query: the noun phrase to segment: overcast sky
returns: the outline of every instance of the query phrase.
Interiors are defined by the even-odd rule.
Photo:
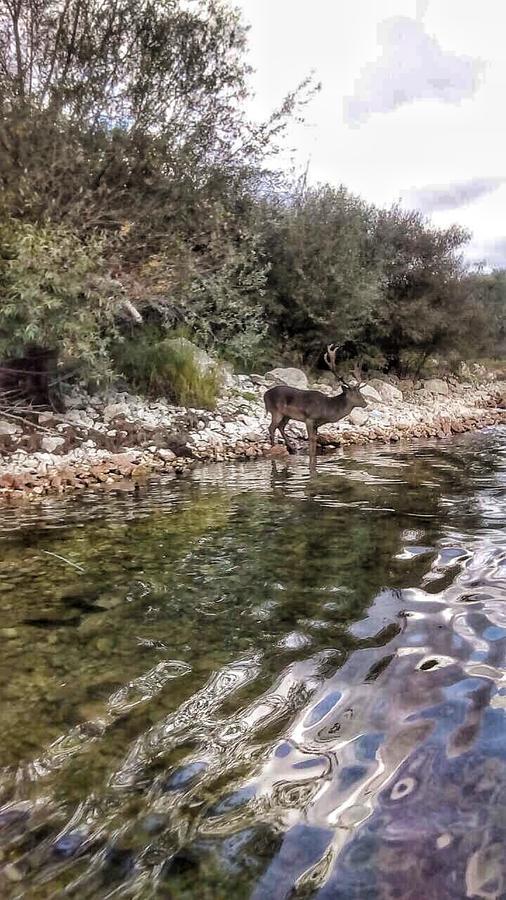
[[[386,206],[397,200],[419,208],[441,226],[457,222],[472,230],[473,240],[468,254],[474,260],[485,258],[492,265],[506,265],[506,0],[288,0],[236,0],[251,28],[249,37],[256,113],[265,117],[290,89],[312,71],[323,88],[305,111],[306,124],[291,128],[290,145],[297,148],[295,162],[301,170],[309,160],[309,180],[343,184],[369,201]]]

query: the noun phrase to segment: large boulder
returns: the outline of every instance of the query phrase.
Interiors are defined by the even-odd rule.
[[[266,373],[265,378],[269,381],[278,384],[285,384],[295,388],[303,389],[307,389],[308,385],[308,380],[306,375],[302,370],[295,368],[288,367],[286,368],[276,368]]]
[[[369,401],[378,402],[382,402],[382,398],[377,389],[368,383],[361,388],[361,394]]]
[[[437,396],[448,396],[450,392],[449,386],[447,382],[441,379],[430,379],[424,381],[423,386],[425,390]]]
[[[329,384],[321,382],[317,382],[310,385],[310,389],[315,390],[326,395],[331,396],[337,395],[342,392],[340,386],[336,384],[332,387]]]
[[[397,402],[401,402],[403,398],[403,395],[401,390],[393,385],[378,378],[373,378],[368,382],[368,386],[375,389],[383,402],[388,403]]]

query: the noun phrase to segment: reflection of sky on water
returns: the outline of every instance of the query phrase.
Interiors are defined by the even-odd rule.
[[[14,789],[10,771],[3,772],[8,793],[0,820],[19,830],[22,819],[59,822],[18,864],[22,876],[51,889],[59,865],[79,897],[109,897],[104,874],[139,898],[157,881],[179,898],[189,886],[212,897],[289,898],[291,890],[320,899],[505,897],[506,787],[506,590],[505,483],[502,432],[407,450],[358,450],[345,457],[325,458],[316,479],[310,479],[301,460],[201,468],[188,483],[155,483],[139,498],[88,496],[84,502],[44,503],[36,513],[48,532],[86,526],[87,521],[114,521],[119,550],[121,526],[150,521],[153,508],[187,512],[199,497],[220,492],[228,498],[221,531],[204,531],[164,569],[159,562],[166,551],[158,535],[127,598],[132,605],[149,602],[139,623],[154,622],[152,631],[135,631],[137,647],[165,656],[110,692],[99,714],[74,724],[17,769]],[[87,757],[124,726],[125,741],[105,754],[103,782],[68,813],[61,804],[70,765],[85,766]],[[188,602],[194,590],[201,633],[176,646],[160,612],[173,575]],[[6,545],[31,524],[35,512],[13,511],[5,518]],[[164,709],[155,707],[178,684],[178,700]],[[252,568],[257,553],[265,554],[265,567]],[[219,652],[207,649],[215,628]],[[362,542],[361,553],[339,560]]]

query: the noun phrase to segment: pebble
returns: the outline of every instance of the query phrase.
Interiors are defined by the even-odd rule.
[[[46,493],[85,488],[99,484],[130,484],[134,490],[137,484],[130,479],[161,471],[181,475],[187,473],[196,460],[202,461],[252,458],[259,455],[286,456],[286,451],[281,442],[271,449],[267,439],[268,417],[262,404],[263,379],[239,375],[233,377],[230,393],[219,400],[215,412],[174,407],[162,398],[154,402],[122,392],[111,392],[91,398],[76,388],[67,399],[67,422],[55,424],[53,433],[40,440],[41,451],[29,453],[19,447],[4,457],[0,469],[0,500],[35,499]],[[506,410],[494,407],[501,404],[492,400],[493,395],[506,395],[506,385],[498,382],[477,388],[467,384],[452,385],[449,396],[437,396],[412,382],[401,384],[403,392],[381,381],[378,390],[395,398],[404,395],[404,401],[382,399],[375,409],[375,396],[369,398],[367,409],[356,409],[351,417],[338,423],[324,426],[319,434],[321,443],[331,446],[367,443],[371,441],[394,442],[412,437],[440,437],[506,421]],[[65,441],[64,435],[78,428],[78,436],[86,438],[85,429],[92,428],[110,438],[123,450],[120,442],[138,444],[120,453],[101,448],[90,438],[66,453],[54,453]],[[182,427],[187,431],[186,442],[190,458],[179,457],[161,443]],[[296,445],[306,448],[306,431],[303,423],[290,422],[287,431]],[[129,431],[110,427],[110,420],[117,416],[123,417],[128,424]],[[142,446],[147,431],[157,431],[157,441],[152,436],[148,445]],[[54,424],[54,416],[48,413],[47,423]],[[130,434],[137,424],[140,435]]]

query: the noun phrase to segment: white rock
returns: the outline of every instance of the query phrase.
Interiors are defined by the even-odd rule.
[[[342,391],[337,383],[333,387],[326,383],[322,382],[318,382],[311,385],[309,389],[314,390],[327,395],[336,395],[343,392]]]
[[[111,403],[104,408],[103,417],[106,422],[110,421],[115,418],[121,416],[126,418],[131,415],[131,408],[126,402],[119,402],[117,403]]]
[[[440,379],[430,379],[423,382],[424,389],[435,395],[448,396],[450,392],[448,383]]]
[[[289,385],[289,386],[301,389],[307,389],[308,385],[308,380],[306,374],[300,369],[288,367],[289,368],[276,368],[266,373],[265,377],[267,380]]]
[[[65,438],[58,436],[47,435],[42,438],[41,445],[43,450],[49,453],[53,453],[57,448],[62,446],[65,442]]]
[[[168,448],[162,448],[158,450],[158,456],[166,462],[170,462],[176,459],[176,454]]]
[[[4,419],[0,419],[0,435],[13,435],[20,432],[22,430],[20,426],[14,422],[11,422]]]
[[[240,436],[243,440],[254,443],[257,442],[262,441],[264,436],[261,432],[257,431],[249,431]]]
[[[352,410],[348,417],[349,422],[354,425],[359,427],[363,425],[367,422],[369,418],[369,411],[363,408],[357,407]]]
[[[379,379],[372,379],[367,383],[377,391],[382,401],[387,403],[394,402],[401,402],[403,398],[402,391],[387,382],[384,382]]]
[[[75,409],[66,413],[65,417],[68,423],[79,426],[85,428],[92,428],[94,423],[92,419],[82,410]]]
[[[366,384],[360,389],[363,396],[368,400],[375,402],[382,402],[382,399],[377,389],[370,384]]]

